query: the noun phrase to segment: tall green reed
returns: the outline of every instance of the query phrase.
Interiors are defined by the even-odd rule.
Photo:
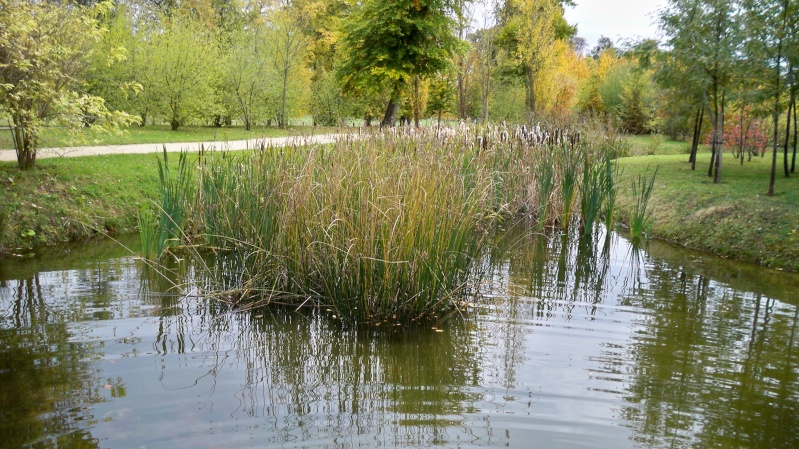
[[[542,231],[548,220],[548,211],[550,207],[551,197],[555,182],[555,173],[551,162],[553,158],[553,152],[549,151],[548,157],[540,162],[536,168],[537,220],[538,233]]]
[[[604,154],[603,168],[606,182],[605,186],[604,219],[608,231],[612,230],[615,224],[616,215],[617,189],[616,179],[621,176],[621,170],[616,159],[612,156],[612,149],[608,148]]]
[[[173,173],[169,163],[166,147],[163,147],[163,162],[158,158],[158,167],[160,186],[160,202],[157,206],[159,211],[159,216],[156,226],[155,219],[150,211],[141,210],[138,215],[141,242],[145,258],[151,259],[160,257],[168,247],[178,245],[183,237],[187,209],[192,203],[194,194],[193,177],[193,170],[189,165],[187,152],[180,152],[177,173]]]
[[[269,303],[327,307],[350,320],[379,324],[389,320],[409,320],[443,316],[457,310],[458,301],[474,287],[484,268],[481,263],[489,231],[507,217],[532,212],[530,206],[536,203],[538,223],[544,223],[551,217],[562,217],[557,191],[562,191],[564,166],[571,170],[571,204],[576,193],[579,170],[591,155],[563,133],[515,134],[499,128],[484,127],[477,135],[471,130],[403,135],[396,133],[375,134],[363,139],[343,139],[329,146],[262,147],[252,152],[206,152],[198,165],[198,193],[192,204],[179,209],[173,222],[191,235],[169,234],[216,251],[216,264],[210,266],[202,288],[218,299],[248,307]],[[175,176],[178,186],[165,192],[178,191],[192,179]],[[168,204],[178,203],[171,194],[165,193],[162,200]],[[172,177],[162,168],[163,185]]]
[[[652,212],[649,206],[649,202],[652,194],[656,177],[659,167],[656,167],[653,173],[649,174],[649,168],[644,172],[631,179],[631,185],[632,195],[635,201],[630,218],[630,230],[633,240],[636,241],[643,237],[647,236],[651,225],[651,216]]]
[[[562,203],[561,223],[562,229],[568,229],[572,216],[572,209],[578,189],[578,181],[580,174],[580,169],[584,164],[584,159],[585,153],[582,146],[561,144],[559,148],[560,187]]]
[[[158,221],[150,206],[143,205],[140,209],[137,216],[141,247],[141,255],[146,259],[153,260],[160,256],[160,251],[157,251],[156,247],[158,239]]]
[[[580,187],[581,222],[584,237],[591,235],[595,223],[604,213],[605,221],[608,227],[612,227],[615,216],[616,190],[614,181],[618,171],[618,165],[612,158],[610,149],[606,149],[602,159],[583,169]],[[590,159],[586,159],[586,164],[591,164]]]

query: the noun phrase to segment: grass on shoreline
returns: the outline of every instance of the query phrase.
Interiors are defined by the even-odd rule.
[[[318,134],[337,131],[333,128],[298,126],[291,126],[286,129],[280,129],[273,127],[255,127],[250,130],[246,130],[240,126],[223,127],[205,126],[182,126],[176,131],[172,131],[168,125],[148,125],[144,127],[133,126],[118,134],[109,133],[86,130],[77,135],[72,135],[64,128],[46,128],[42,133],[39,147],[44,148],[58,148],[74,146],[111,145],[138,144],[225,141],[244,140],[265,138],[280,137],[310,133]],[[13,143],[8,129],[3,127],[0,131],[0,150],[13,150]]]
[[[687,158],[688,143],[667,142],[660,147],[667,155],[639,156],[620,159],[624,177],[617,183],[620,187],[618,202],[620,223],[628,223],[632,202],[629,191],[629,177],[660,165],[653,198],[653,236],[726,257],[755,262],[781,269],[799,272],[799,175],[786,179],[779,175],[776,185],[777,194],[773,197],[766,196],[771,155],[741,164],[725,153],[722,183],[716,186],[706,174],[709,157],[707,150],[701,150],[696,171],[691,171]],[[19,252],[33,247],[89,237],[97,234],[97,229],[115,232],[134,231],[140,206],[158,198],[157,154],[43,159],[37,162],[37,169],[27,173],[19,172],[13,162],[0,163],[0,208],[7,214],[0,233],[0,247],[7,252]],[[635,137],[631,139],[634,149],[633,154],[641,154],[641,148],[649,146],[651,137]]]
[[[136,215],[141,206],[157,198],[159,186],[156,154],[43,159],[38,161],[35,170],[24,172],[19,171],[15,162],[0,162],[0,208],[7,213],[6,223],[0,231],[0,249],[12,253],[24,252],[35,247],[91,237],[101,232],[121,233],[135,231]]]
[[[721,184],[716,184],[706,175],[711,156],[706,150],[698,155],[696,171],[692,171],[687,154],[644,156],[624,158],[619,161],[626,178],[636,176],[650,167],[660,166],[651,202],[653,208],[652,233],[654,237],[729,258],[744,260],[784,270],[799,271],[799,174],[784,179],[780,171],[776,184],[776,195],[767,197],[771,159],[770,154],[763,158],[754,158],[742,165],[728,153],[724,155]],[[632,204],[628,182],[622,181],[619,203],[621,221],[627,224]]]

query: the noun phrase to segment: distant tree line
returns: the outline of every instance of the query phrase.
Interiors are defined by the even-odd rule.
[[[660,133],[693,140],[692,161],[699,144],[706,141],[713,147],[710,174],[719,182],[725,148],[742,159],[763,154],[764,141],[770,146],[776,174],[777,149],[783,149],[785,176],[795,168],[799,0],[672,0],[658,13],[664,40],[615,42],[603,36],[591,49],[579,35],[579,25],[566,23],[563,10],[574,5],[571,0],[121,0],[92,1],[0,0],[0,107],[13,132],[21,168],[32,168],[40,127],[53,122],[74,127],[101,126],[110,129],[160,120],[177,129],[186,124],[286,127],[291,119],[310,116],[314,124],[334,126],[359,120],[368,125],[420,124],[421,119],[507,122],[592,120],[628,133]]]

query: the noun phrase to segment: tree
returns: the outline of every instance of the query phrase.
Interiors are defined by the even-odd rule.
[[[365,0],[346,22],[342,46],[347,52],[338,72],[346,88],[353,91],[368,90],[369,86],[379,86],[389,91],[389,99],[382,122],[386,126],[393,126],[396,121],[402,90],[413,76],[429,77],[447,67],[460,44],[453,32],[456,23],[454,18],[460,14],[457,0]]]
[[[185,10],[175,9],[168,15],[159,15],[160,23],[153,23],[150,28],[140,30],[140,50],[137,54],[135,76],[143,87],[147,102],[153,106],[157,112],[168,120],[173,131],[190,118],[211,116],[218,106],[214,84],[220,79],[218,74],[219,62],[219,51],[218,42],[214,33]]]
[[[491,94],[491,85],[492,77],[496,63],[496,45],[495,45],[497,30],[493,15],[486,14],[483,18],[484,21],[483,28],[476,31],[470,35],[471,46],[474,76],[477,80],[477,88],[479,93],[480,115],[483,123],[488,122],[489,106],[489,102]]]
[[[81,88],[79,77],[90,63],[95,44],[101,37],[105,30],[98,25],[97,15],[109,8],[111,4],[101,3],[90,8],[78,6],[60,6],[54,3],[23,0],[0,0],[0,112],[9,118],[19,168],[25,170],[34,168],[36,159],[40,129],[45,124],[57,120],[73,128],[88,125],[116,128],[133,120],[125,113],[108,111],[102,99],[85,93]]]
[[[251,129],[255,122],[274,115],[277,111],[276,104],[272,104],[269,87],[274,81],[271,76],[276,73],[271,70],[269,55],[269,42],[263,26],[254,25],[250,27],[233,31],[230,35],[230,45],[225,62],[225,68],[224,89],[226,101],[231,112],[235,111],[247,130]]]
[[[747,30],[753,37],[747,40],[747,55],[754,65],[756,73],[762,75],[764,82],[764,93],[773,99],[772,119],[773,123],[773,156],[768,195],[774,195],[779,135],[779,124],[782,96],[786,87],[790,61],[785,62],[796,52],[795,48],[798,44],[796,34],[790,32],[796,29],[797,17],[799,13],[799,2],[792,0],[748,1],[744,2],[747,15]],[[787,160],[787,140],[785,152],[785,176],[789,176]]]
[[[438,127],[440,125],[442,116],[444,112],[451,110],[453,104],[455,99],[455,92],[450,73],[442,72],[431,80],[429,88],[429,100],[427,103],[427,111],[437,116]]]
[[[297,8],[288,0],[281,0],[277,6],[269,15],[268,34],[273,46],[271,60],[280,84],[280,112],[278,118],[279,128],[285,128],[287,123],[287,108],[290,92],[290,88],[296,87],[297,83],[303,81],[302,66],[302,52],[306,41],[303,31],[303,23],[305,19]]]
[[[711,120],[714,135],[710,168],[708,174],[713,176],[715,184],[721,181],[723,147],[724,109],[732,88],[733,75],[739,62],[741,34],[737,4],[731,0],[671,0],[667,8],[663,10],[660,21],[673,57],[676,62],[675,66],[684,70],[682,75],[696,85]]]
[[[597,42],[597,45],[591,50],[590,55],[593,59],[598,59],[601,54],[606,50],[615,48],[612,39],[609,38],[603,35],[601,35]]]
[[[563,17],[563,5],[572,3],[565,0],[506,0],[499,17],[504,26],[500,42],[513,59],[525,83],[526,89],[526,103],[529,113],[534,114],[538,112],[537,84],[544,69],[555,55],[555,41],[559,39],[570,39],[577,30],[573,27],[568,25]]]

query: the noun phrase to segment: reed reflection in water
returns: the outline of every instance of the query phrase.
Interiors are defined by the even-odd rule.
[[[473,298],[471,312],[434,330],[427,326],[405,330],[345,325],[324,308],[302,311],[271,309],[241,311],[197,296],[197,277],[191,266],[175,263],[169,279],[153,275],[131,258],[74,260],[75,268],[55,257],[25,265],[1,264],[0,299],[2,347],[0,351],[0,446],[133,447],[263,447],[447,446],[576,447],[796,447],[799,443],[799,371],[796,356],[799,311],[793,294],[799,287],[797,276],[766,272],[654,244],[641,248],[599,228],[592,239],[536,236],[525,229],[511,229],[485,258],[488,277]]]

